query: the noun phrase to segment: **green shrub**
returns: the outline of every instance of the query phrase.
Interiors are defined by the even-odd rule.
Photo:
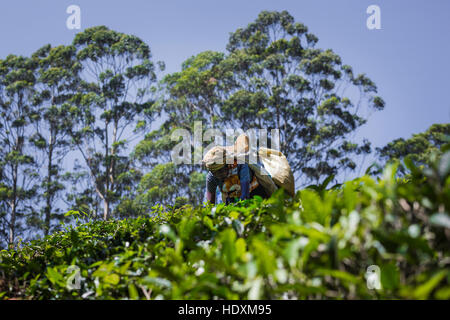
[[[205,206],[196,208],[187,205],[169,210],[155,207],[157,215],[114,221],[95,221],[82,224],[29,243],[15,250],[0,251],[0,298],[47,299],[376,299],[380,298],[435,299],[450,299],[449,247],[450,229],[450,153],[447,149],[440,159],[435,159],[432,166],[424,169],[415,167],[411,160],[404,160],[411,173],[400,179],[396,178],[396,165],[387,166],[379,180],[365,176],[327,190],[325,184],[298,191],[294,199],[287,198],[281,190],[266,200],[257,198],[232,205]],[[366,283],[366,269],[373,264],[381,269],[381,290],[369,289]],[[81,276],[80,289],[71,289],[67,285],[75,275],[70,266],[78,266]]]

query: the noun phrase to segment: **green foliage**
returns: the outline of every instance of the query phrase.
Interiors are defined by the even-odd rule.
[[[417,165],[429,164],[431,160],[431,154],[434,153],[440,154],[439,148],[446,143],[450,136],[450,124],[432,124],[425,132],[414,134],[411,138],[407,139],[400,138],[393,141],[381,148],[377,148],[377,154],[383,164],[398,160],[402,160],[408,157],[408,162],[413,162]],[[406,169],[406,167],[400,164],[399,173],[404,174]]]
[[[450,286],[449,249],[450,172],[446,163],[450,150],[442,157],[436,159],[427,169],[414,168],[408,178],[396,179],[396,165],[387,166],[378,182],[367,175],[329,189],[324,185],[299,191],[294,198],[286,198],[282,190],[277,191],[270,199],[263,200],[259,197],[230,205],[202,206],[195,208],[189,205],[171,209],[155,206],[152,213],[137,218],[114,221],[91,221],[34,241],[16,250],[0,251],[0,298],[53,299],[249,299],[375,299],[379,298],[422,299],[449,299]],[[366,284],[366,269],[372,265],[379,265],[381,272],[381,290],[369,289]],[[71,289],[66,285],[74,278],[71,266],[78,266],[80,274],[80,289]],[[84,215],[73,210],[69,215],[77,218]]]
[[[383,100],[375,95],[377,91],[376,85],[364,74],[354,75],[351,67],[342,63],[342,59],[330,49],[321,49],[316,47],[317,37],[308,32],[308,27],[296,21],[287,11],[262,11],[254,21],[230,34],[227,49],[229,53],[222,64],[228,77],[219,79],[219,86],[223,83],[227,84],[222,110],[225,123],[231,123],[246,130],[250,128],[280,129],[281,150],[287,157],[301,184],[322,182],[326,177],[340,172],[356,170],[357,164],[354,160],[370,152],[370,143],[366,140],[359,144],[351,142],[350,134],[367,121],[362,115],[362,108],[381,110],[384,106]],[[361,93],[359,97],[348,97],[342,87]]]
[[[450,146],[442,146],[449,125],[437,125],[407,141],[400,139],[379,150],[380,158],[395,161],[384,169],[379,182],[368,176],[329,187],[339,171],[356,169],[356,156],[370,153],[370,142],[354,143],[348,137],[367,120],[358,115],[361,105],[378,111],[384,108],[384,101],[376,95],[376,86],[365,74],[357,75],[331,50],[316,49],[318,39],[288,13],[262,11],[254,22],[231,33],[226,53],[204,51],[186,60],[181,71],[168,75],[158,84],[149,46],[136,36],[120,33],[101,26],[86,29],[76,35],[72,45],[52,47],[46,44],[29,58],[10,55],[0,62],[0,246],[9,243],[11,249],[0,251],[0,298],[53,299],[193,299],[380,298],[449,299]],[[181,128],[193,131],[194,121],[202,120],[204,126],[281,129],[281,147],[294,169],[309,181],[323,181],[300,191],[290,200],[280,191],[267,200],[257,198],[228,206],[202,206],[205,176],[193,165],[176,166],[170,162],[170,152],[177,142],[170,139],[174,130]],[[369,265],[380,265],[382,291],[368,290],[364,273]],[[83,165],[76,159],[73,172],[63,172],[62,162],[73,148],[82,157]],[[53,234],[23,245],[19,235],[30,237],[34,227]],[[360,104],[345,96],[342,89],[349,86],[361,93]],[[159,128],[146,133],[160,114],[166,116]],[[139,142],[131,156],[127,148],[145,132],[147,137]],[[55,204],[64,200],[71,210],[65,214]],[[69,286],[77,276],[81,275],[80,290]],[[62,232],[56,221],[70,222]],[[106,221],[111,215],[124,220]],[[156,62],[162,71],[164,63]]]
[[[31,56],[38,66],[36,73],[37,80],[35,88],[36,92],[34,99],[34,103],[37,109],[36,116],[33,120],[33,129],[30,141],[39,157],[43,159],[45,170],[41,183],[38,197],[41,202],[46,204],[40,209],[40,214],[35,217],[35,225],[42,229],[44,235],[48,235],[53,229],[58,227],[57,222],[61,221],[63,217],[61,208],[56,207],[56,202],[61,199],[62,192],[65,188],[63,181],[63,172],[62,161],[70,150],[70,141],[67,129],[73,126],[73,121],[70,111],[77,107],[70,103],[80,83],[79,73],[82,65],[76,60],[76,50],[74,46],[64,46],[52,47],[46,44]]]
[[[177,170],[177,166],[172,163],[168,163],[166,164],[157,164],[150,172],[143,176],[138,187],[136,201],[143,204],[144,206],[149,207],[149,204],[158,203],[166,205],[174,203],[176,197],[180,195],[178,191]]]
[[[83,69],[81,74],[82,82],[76,96],[72,99],[76,107],[71,109],[71,116],[74,120],[74,125],[68,128],[73,145],[80,153],[84,161],[84,169],[88,171],[90,180],[89,188],[97,194],[89,197],[94,201],[103,202],[103,219],[108,219],[118,203],[127,199],[141,175],[134,166],[127,151],[130,141],[138,138],[145,123],[154,121],[154,85],[157,81],[155,66],[151,59],[150,47],[136,36],[120,33],[103,26],[97,26],[85,30],[76,35],[73,42],[78,62]],[[86,190],[78,190],[78,199],[90,191]]]
[[[36,193],[38,174],[36,167],[37,162],[33,152],[29,150],[27,138],[30,125],[36,115],[36,111],[31,104],[34,94],[36,61],[22,56],[10,55],[4,60],[0,60],[0,193],[0,248],[6,243],[10,246],[14,245],[16,238],[25,228],[24,224],[25,220],[24,213],[34,213],[31,201]]]

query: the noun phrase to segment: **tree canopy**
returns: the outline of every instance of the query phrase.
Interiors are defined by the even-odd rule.
[[[450,133],[450,124],[432,124],[425,132],[414,134],[408,139],[399,138],[394,140],[383,147],[376,149],[377,154],[383,166],[388,162],[401,161],[407,157],[417,165],[421,165],[430,164],[432,154],[441,155],[440,147],[449,141]],[[403,164],[399,163],[399,173],[404,174],[406,169]]]

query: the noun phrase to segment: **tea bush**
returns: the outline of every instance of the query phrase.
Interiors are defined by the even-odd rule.
[[[152,215],[132,219],[104,221],[92,221],[66,226],[65,230],[20,246],[15,250],[3,250],[0,254],[0,298],[41,299],[380,299],[450,299],[450,261],[449,250],[450,228],[450,153],[447,146],[444,155],[427,168],[417,168],[409,159],[404,160],[411,173],[400,179],[396,178],[396,164],[387,166],[379,180],[367,175],[328,189],[327,183],[298,191],[294,199],[289,198],[280,190],[267,200],[257,198],[226,206],[222,204],[195,208],[186,205],[177,209],[164,209],[155,205]],[[367,268],[372,265],[379,266],[381,289],[368,289]],[[77,271],[80,275],[79,289],[70,287]],[[83,213],[69,212],[78,222]]]

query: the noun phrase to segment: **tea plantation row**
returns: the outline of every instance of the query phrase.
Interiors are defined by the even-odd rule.
[[[0,251],[0,299],[297,299],[404,299],[450,299],[450,256],[449,252],[450,228],[450,154],[448,150],[433,166],[423,169],[416,168],[410,161],[405,161],[411,173],[403,179],[395,179],[396,165],[387,166],[378,180],[367,175],[326,190],[326,184],[298,191],[294,199],[288,198],[280,191],[267,200],[258,198],[233,205],[204,206],[197,208],[186,206],[176,209],[153,208],[153,215],[124,220],[91,221],[78,212],[70,212],[78,223],[50,236],[21,245],[17,250]],[[369,266],[380,272],[381,289],[374,288],[367,272]]]

